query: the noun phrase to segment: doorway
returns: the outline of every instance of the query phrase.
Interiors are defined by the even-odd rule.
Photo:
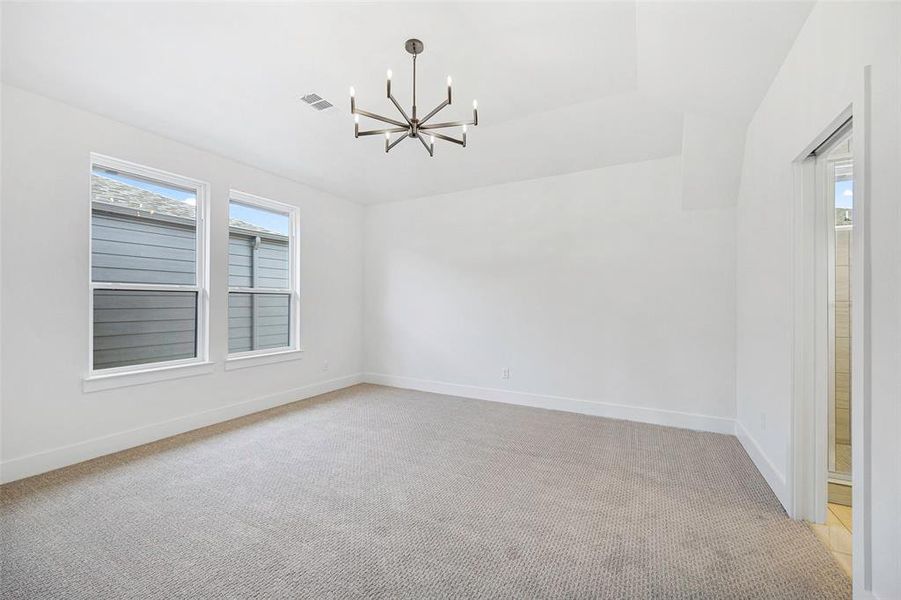
[[[828,501],[851,507],[851,376],[850,348],[851,344],[851,242],[853,234],[853,160],[850,125],[847,131],[816,159],[826,181],[823,201],[827,203],[827,246],[829,355],[828,416]]]
[[[827,454],[816,462],[825,468],[825,506],[819,506],[817,513],[824,516],[811,527],[847,574],[851,576],[852,534],[853,524],[851,515],[852,495],[852,380],[851,342],[853,334],[851,318],[851,284],[853,277],[852,245],[854,226],[854,167],[852,123],[849,119],[813,151],[817,212],[820,216],[817,229],[817,287],[822,291],[815,296],[818,305],[813,312],[825,318],[817,319],[817,331],[826,344],[819,344],[824,368],[817,371],[820,383],[816,387],[826,393],[817,395],[817,403],[826,408],[815,413],[825,418],[826,444],[819,447]]]

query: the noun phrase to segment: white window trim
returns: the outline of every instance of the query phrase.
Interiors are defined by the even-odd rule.
[[[88,226],[88,339],[87,372],[84,378],[83,391],[90,391],[150,382],[210,372],[213,364],[209,359],[209,211],[210,183],[100,154],[91,153],[88,176],[89,183],[94,166],[176,186],[195,190],[196,199],[196,285],[173,285],[94,282],[92,271],[92,229]],[[95,370],[93,365],[94,317],[94,292],[99,289],[133,289],[167,291],[195,291],[197,295],[197,329],[196,340],[197,356],[192,358],[157,362]],[[93,216],[92,193],[89,184],[88,199],[89,224]]]
[[[207,361],[198,362],[194,359],[186,359],[182,361],[168,361],[164,363],[149,363],[155,365],[165,365],[124,373],[103,374],[85,377],[82,388],[84,392],[91,392],[157,382],[206,374],[214,372],[216,363]]]
[[[289,219],[289,287],[284,289],[276,288],[253,288],[228,286],[228,293],[285,294],[289,295],[289,346],[232,353],[228,353],[226,361],[226,370],[229,370],[297,359],[302,357],[300,318],[300,262],[299,258],[300,238],[300,226],[298,212],[298,207],[230,188],[228,198],[229,206],[232,202],[288,215]]]
[[[263,351],[257,351],[246,353],[235,353],[229,356],[225,365],[225,370],[229,371],[268,364],[272,364],[302,359],[304,350],[302,349],[279,349],[267,349],[264,354]]]

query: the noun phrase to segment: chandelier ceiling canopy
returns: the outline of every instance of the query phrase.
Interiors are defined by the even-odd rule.
[[[363,136],[385,135],[385,153],[389,152],[392,148],[407,138],[414,138],[419,140],[431,157],[434,153],[435,140],[439,139],[466,147],[467,139],[467,126],[478,126],[478,102],[473,100],[473,110],[472,121],[452,121],[436,123],[429,122],[433,117],[452,102],[452,78],[447,76],[447,98],[424,117],[419,119],[416,102],[416,58],[424,49],[424,45],[419,39],[408,39],[405,44],[405,48],[412,56],[413,69],[412,100],[411,112],[409,116],[392,94],[392,70],[387,70],[386,95],[400,113],[402,120],[383,116],[357,108],[355,101],[355,90],[351,86],[350,91],[351,112],[354,116],[354,134],[356,138]],[[368,130],[360,130],[360,116],[376,120],[394,126],[387,128]],[[461,127],[461,139],[443,134],[438,130]],[[392,134],[398,134],[393,141]]]

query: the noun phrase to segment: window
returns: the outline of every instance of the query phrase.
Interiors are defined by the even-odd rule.
[[[204,183],[103,156],[92,155],[91,188],[90,373],[102,375],[146,370],[151,368],[204,362],[207,356],[207,316],[205,211],[208,186]]]
[[[230,194],[229,215],[229,289],[228,308],[229,326],[228,349],[231,358],[259,355],[298,349],[299,328],[298,323],[297,224],[296,207],[234,191]]]

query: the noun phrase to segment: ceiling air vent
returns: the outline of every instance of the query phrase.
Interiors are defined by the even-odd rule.
[[[302,97],[302,100],[307,104],[318,111],[321,111],[332,107],[333,105],[329,102],[313,92]]]

